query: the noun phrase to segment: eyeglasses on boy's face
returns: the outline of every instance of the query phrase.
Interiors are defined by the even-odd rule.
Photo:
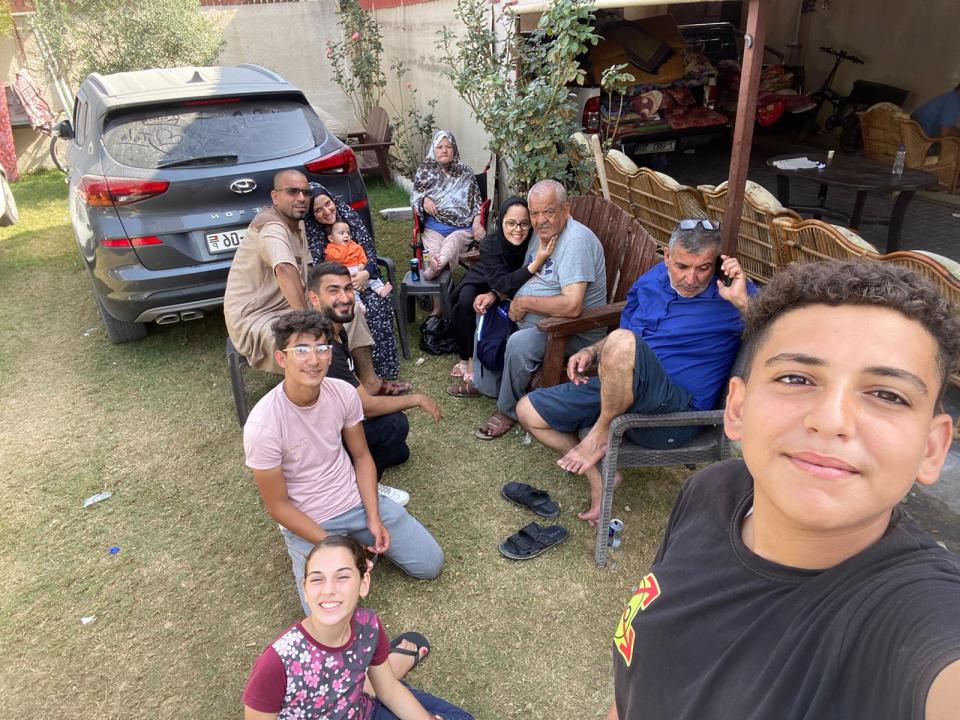
[[[313,353],[320,357],[329,355],[332,350],[332,344],[318,344],[314,345],[302,344],[298,344],[284,349],[281,352],[292,352],[294,356],[299,359],[303,359],[309,356]]]
[[[678,225],[679,229],[686,231],[693,230],[700,227],[708,231],[720,231],[720,224],[719,222],[704,218],[686,218],[680,220]]]
[[[282,192],[286,193],[288,196],[295,197],[302,195],[309,198],[311,191],[309,187],[305,188],[286,187],[282,188]]]

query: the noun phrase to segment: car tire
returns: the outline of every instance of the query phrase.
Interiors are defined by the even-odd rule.
[[[8,182],[5,176],[0,175],[0,185],[2,185],[3,203],[3,211],[0,215],[0,226],[10,226],[16,224],[19,218],[16,202]]]
[[[95,298],[108,340],[114,344],[120,344],[140,340],[146,336],[147,330],[145,323],[123,321],[113,317],[105,308],[100,298],[94,293]]]

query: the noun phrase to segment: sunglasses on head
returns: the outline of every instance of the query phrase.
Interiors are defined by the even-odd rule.
[[[686,231],[693,230],[700,227],[708,231],[720,231],[720,223],[709,219],[701,218],[686,218],[680,220],[678,224],[679,229]]]

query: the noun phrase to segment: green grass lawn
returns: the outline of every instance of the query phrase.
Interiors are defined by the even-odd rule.
[[[145,341],[115,347],[106,340],[70,228],[61,174],[28,176],[14,186],[22,222],[0,230],[0,483],[6,503],[0,522],[0,560],[4,580],[0,595],[0,718],[234,718],[242,716],[240,693],[255,656],[301,614],[283,541],[262,506],[243,454],[223,352],[225,331],[221,312],[192,323],[152,328]],[[626,524],[624,544],[612,568],[597,570],[592,563],[593,532],[574,517],[586,498],[585,482],[560,472],[551,453],[516,431],[493,443],[480,443],[471,433],[493,409],[493,400],[458,400],[444,394],[454,356],[428,357],[415,350],[401,376],[440,401],[445,419],[437,426],[422,413],[410,411],[412,460],[385,476],[385,481],[411,492],[410,510],[433,532],[447,554],[443,575],[433,582],[411,580],[386,563],[377,566],[368,605],[379,612],[389,633],[418,629],[434,643],[432,656],[409,677],[414,684],[465,706],[479,718],[600,718],[612,699],[611,640],[618,614],[653,555],[683,472],[627,471],[614,511]],[[531,562],[517,563],[499,557],[497,544],[535,517],[500,498],[499,485],[515,479],[547,489],[564,507],[559,521],[572,531],[568,542]],[[404,266],[409,255],[410,221],[388,223],[376,219],[378,249]],[[406,205],[403,191],[371,184],[373,207]],[[248,395],[257,398],[275,381],[265,374],[245,372]],[[106,489],[111,499],[83,510],[82,499]]]

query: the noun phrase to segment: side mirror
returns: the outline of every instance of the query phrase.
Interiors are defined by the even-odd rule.
[[[71,121],[68,119],[64,119],[53,126],[52,131],[53,135],[61,137],[69,140],[74,138],[75,136]]]

